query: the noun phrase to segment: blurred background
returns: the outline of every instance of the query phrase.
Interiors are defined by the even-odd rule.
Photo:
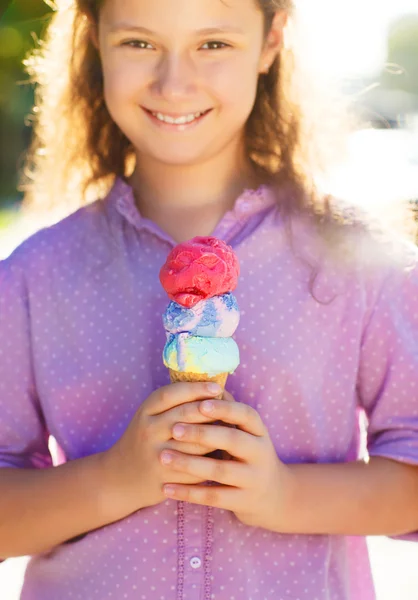
[[[407,201],[418,203],[418,0],[297,0],[304,33],[307,37],[313,61],[351,98],[356,98],[352,108],[365,124],[350,136],[348,160],[333,172],[327,183],[329,191],[352,199],[357,202],[380,206],[384,203]],[[18,217],[18,209],[23,196],[16,189],[20,161],[31,135],[29,116],[33,101],[33,88],[26,83],[21,60],[41,36],[52,10],[43,0],[15,0],[0,3],[9,5],[0,20],[0,259],[5,257],[37,226]],[[379,600],[418,600],[418,544],[390,540],[383,538],[370,538],[372,564]],[[26,559],[7,560],[0,568],[0,600],[17,600]]]
[[[351,100],[353,112],[365,123],[350,137],[348,160],[333,171],[326,183],[330,192],[370,205],[399,200],[417,201],[418,194],[418,0],[305,0],[296,0],[311,62]],[[15,218],[22,196],[16,189],[19,166],[31,135],[30,116],[33,100],[33,89],[22,69],[22,59],[42,35],[51,13],[51,0],[7,0],[0,5],[7,5],[0,22],[0,257],[8,254],[36,225]]]

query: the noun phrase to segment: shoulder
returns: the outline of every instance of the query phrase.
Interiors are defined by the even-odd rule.
[[[382,221],[375,215],[359,207],[347,206],[340,202],[339,206],[343,220],[339,235],[335,238],[340,245],[336,247],[334,261],[338,268],[349,269],[360,279],[365,289],[369,291],[375,297],[385,289],[385,294],[400,297],[402,293],[412,294],[413,290],[417,291],[418,273],[418,248],[415,243],[397,229]]]
[[[103,239],[106,229],[107,218],[103,198],[77,210],[71,214],[51,225],[43,227],[30,235],[20,243],[2,263],[2,270],[21,271],[35,275],[40,269],[59,264],[64,265],[80,256],[86,258],[103,243]]]
[[[372,306],[383,289],[393,294],[401,288],[412,294],[418,283],[418,248],[412,241],[383,222],[375,215],[363,208],[336,198],[331,198],[325,215],[315,215],[311,214],[297,215],[291,219],[291,241],[297,255],[313,268],[316,275],[315,288],[319,290],[331,283],[335,294],[342,294],[351,297],[350,290],[357,289],[367,306]]]
[[[346,270],[373,274],[378,272],[411,270],[418,261],[418,248],[408,236],[378,217],[378,215],[364,208],[337,198],[329,198],[326,214],[320,216],[309,214],[297,219],[296,228],[300,235],[304,236],[315,257],[340,268],[343,274]]]

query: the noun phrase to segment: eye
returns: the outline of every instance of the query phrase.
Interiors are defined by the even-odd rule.
[[[219,50],[225,48],[231,47],[230,45],[223,42],[217,41],[210,41],[203,44],[202,49],[208,49]],[[205,48],[205,46],[211,46],[211,48]]]
[[[143,40],[129,40],[124,42],[120,45],[124,46],[134,48],[142,49],[153,48],[151,44]]]

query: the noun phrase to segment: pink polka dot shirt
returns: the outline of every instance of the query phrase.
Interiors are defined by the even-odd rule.
[[[367,234],[354,238],[353,259],[338,263],[320,240],[307,218],[292,218],[292,246],[286,227],[269,189],[265,187],[244,192],[212,233],[234,247],[243,271],[236,292],[242,316],[235,338],[241,351],[241,365],[228,381],[228,388],[238,401],[254,406],[267,426],[279,458],[286,463],[340,463],[357,459],[363,452],[360,422],[363,415],[368,417],[367,449],[370,454],[418,465],[418,274],[416,250],[403,243],[393,248]],[[152,391],[170,381],[161,357],[165,339],[161,316],[168,302],[157,275],[175,241],[137,211],[131,187],[118,178],[108,196],[29,237],[0,266],[0,466],[42,469],[53,465],[47,439],[53,435],[67,461],[107,450],[122,435],[137,409]],[[21,598],[28,600],[373,600],[375,596],[364,537],[317,535],[286,535],[241,524],[232,512],[169,500],[137,512],[127,518],[30,559]],[[321,268],[310,293],[311,267],[317,260]]]

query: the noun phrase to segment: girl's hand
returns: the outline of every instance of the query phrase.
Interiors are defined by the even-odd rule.
[[[183,472],[169,473],[159,460],[162,449],[175,450],[181,447],[183,455],[189,452],[195,454],[205,454],[216,449],[207,444],[201,445],[198,439],[185,444],[172,439],[173,425],[180,421],[190,424],[197,423],[211,423],[214,419],[209,415],[204,415],[199,409],[202,400],[215,397],[221,392],[220,386],[204,383],[176,383],[159,389],[152,393],[139,408],[122,437],[108,450],[103,453],[102,458],[105,486],[105,496],[111,500],[120,519],[139,509],[159,503],[166,499],[163,490],[163,485],[168,482],[183,483],[202,483],[205,478]]]
[[[273,529],[282,520],[292,492],[292,475],[290,469],[279,460],[267,430],[258,413],[252,408],[245,404],[234,402],[232,396],[225,391],[224,400],[210,400],[213,410],[207,410],[209,402],[201,402],[200,409],[203,415],[237,426],[236,428],[214,425],[180,423],[172,429],[174,437],[181,440],[223,450],[231,456],[233,460],[216,460],[212,458],[187,455],[177,451],[165,451],[161,453],[161,464],[165,465],[167,472],[166,478],[170,483],[164,486],[164,492],[168,497],[193,503],[212,506],[232,511],[240,521],[248,525]],[[175,482],[175,478],[178,473],[187,474],[207,481],[216,482],[223,485],[180,485]],[[166,456],[173,458],[170,463],[163,462]],[[181,426],[185,432],[180,435]]]

